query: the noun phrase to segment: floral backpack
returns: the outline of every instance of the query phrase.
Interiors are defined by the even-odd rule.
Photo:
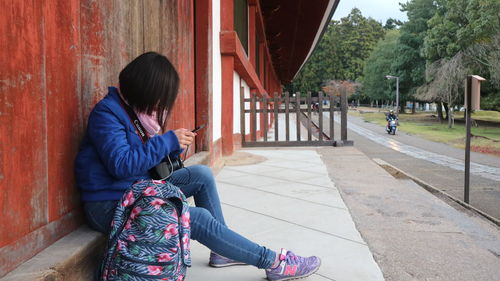
[[[177,187],[165,181],[145,180],[136,183],[125,193],[115,211],[107,249],[100,271],[100,278],[104,281],[115,281],[119,280],[129,281],[158,280],[181,281],[185,278],[187,267],[191,265],[189,241],[190,241],[190,222],[189,209],[185,197]]]

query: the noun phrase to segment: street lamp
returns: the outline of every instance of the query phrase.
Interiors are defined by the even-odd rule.
[[[396,79],[396,116],[398,116],[399,112],[399,77],[390,75],[386,75],[385,78],[388,79]]]

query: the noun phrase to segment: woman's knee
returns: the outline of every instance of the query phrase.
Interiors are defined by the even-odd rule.
[[[206,209],[201,207],[190,207],[190,214],[191,222],[196,224],[205,221],[209,221],[214,218],[213,217],[211,213]]]
[[[197,178],[199,181],[204,182],[212,182],[214,181],[214,177],[212,172],[210,168],[204,165],[194,165],[189,167],[189,169],[193,177]]]
[[[211,232],[213,227],[216,222],[215,218],[212,215],[207,209],[199,207],[191,207],[190,210],[191,229],[192,233],[191,234],[193,239],[197,240],[201,236],[206,235]]]

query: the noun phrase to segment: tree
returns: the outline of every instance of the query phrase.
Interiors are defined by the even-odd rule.
[[[343,18],[339,21],[331,21],[322,39],[315,50],[298,75],[293,83],[293,90],[304,92],[311,91],[319,91],[324,82],[330,80],[345,80],[356,81],[362,74],[365,61],[378,40],[384,36],[385,32],[380,23],[373,19],[363,17],[359,9],[354,8],[347,17]]]
[[[467,74],[478,74],[488,79],[483,85],[484,98],[497,94],[500,83],[498,71],[499,66],[500,17],[498,12],[500,8],[500,1],[496,0],[436,0],[437,8],[433,17],[428,21],[429,27],[425,38],[422,52],[427,60],[427,79],[427,84],[420,88],[419,95],[432,96],[450,103],[449,108],[450,115],[454,104],[463,101],[463,81]],[[490,99],[495,103],[497,99]]]
[[[399,36],[399,30],[389,30],[386,35],[385,38],[378,43],[368,58],[364,70],[362,92],[372,100],[394,100],[394,92],[393,87],[390,87],[384,75],[395,75],[390,71],[396,54],[396,49]]]
[[[425,79],[426,59],[421,55],[425,37],[428,29],[427,21],[435,15],[436,7],[433,0],[413,0],[401,5],[401,10],[407,12],[408,21],[403,24],[400,29],[400,36],[396,47],[394,60],[391,67],[394,74],[400,77],[400,92],[405,94],[408,99],[414,99],[414,95],[418,87],[425,83]]]
[[[389,30],[397,29],[397,28],[403,24],[403,22],[399,20],[391,18],[390,18],[386,20],[386,24],[384,25],[384,29]]]
[[[437,7],[436,12],[433,17],[429,20],[429,30],[425,38],[424,43],[423,53],[428,60],[432,62],[444,58],[451,58],[460,51],[462,51],[478,43],[491,41],[492,36],[498,33],[499,29],[500,19],[499,13],[500,7],[500,1],[496,0],[436,0]]]
[[[355,7],[348,16],[341,19],[341,22],[338,27],[339,31],[339,36],[332,39],[336,40],[330,44],[339,44],[339,52],[337,55],[340,59],[340,64],[341,70],[336,79],[346,80],[350,80],[354,81],[362,75],[365,62],[377,42],[384,37],[385,32],[380,23],[373,19],[363,17],[360,10]]]
[[[327,94],[336,96],[340,96],[342,91],[345,91],[348,99],[356,92],[357,87],[361,86],[357,83],[349,81],[343,80],[330,80],[325,83],[325,86],[322,87],[322,91]]]
[[[432,77],[431,82],[424,87],[425,91],[434,95],[441,101],[445,102],[448,105],[447,110],[447,116],[449,128],[453,128],[453,106],[463,94],[464,90],[464,79],[468,73],[471,73],[470,66],[470,59],[465,56],[463,52],[456,53],[456,55],[449,59],[444,58],[427,66],[427,76]],[[420,94],[426,94],[424,91]]]

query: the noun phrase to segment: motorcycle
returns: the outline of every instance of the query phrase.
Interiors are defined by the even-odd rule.
[[[388,120],[388,125],[386,126],[386,130],[388,134],[390,134],[395,135],[397,127],[397,123],[396,119],[392,119],[392,118]]]

